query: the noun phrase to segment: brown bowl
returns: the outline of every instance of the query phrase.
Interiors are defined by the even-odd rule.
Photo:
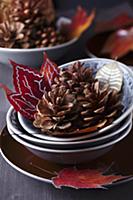
[[[86,52],[88,56],[93,58],[97,57],[106,58],[111,58],[109,54],[102,54],[101,52],[103,47],[105,43],[108,38],[113,32],[112,31],[110,32],[106,32],[97,34],[93,36],[87,41],[86,48]],[[128,54],[124,56],[117,60],[119,61],[126,64],[127,65],[132,66],[133,64],[133,52],[132,52],[128,53]]]

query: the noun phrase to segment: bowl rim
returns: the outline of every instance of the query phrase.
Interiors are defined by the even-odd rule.
[[[12,112],[15,110],[12,108],[10,108],[7,114],[7,123],[9,127],[14,133],[23,139],[27,140],[30,142],[30,141],[37,142],[39,145],[39,143],[43,145],[47,144],[50,145],[59,145],[61,146],[69,144],[70,145],[83,144],[87,142],[89,143],[94,142],[98,142],[100,141],[114,136],[125,130],[128,126],[132,119],[132,113],[130,114],[129,115],[124,123],[120,128],[115,131],[111,132],[111,133],[106,135],[99,138],[91,138],[93,139],[86,138],[85,140],[71,141],[66,142],[62,141],[54,141],[46,140],[42,140],[38,138],[32,137],[32,135],[31,134],[27,135],[26,132],[24,133],[19,130],[15,129],[10,120],[11,111]],[[22,137],[21,136],[21,135],[25,135],[26,136],[26,137]],[[25,139],[28,138],[32,138],[30,139]]]
[[[61,150],[63,149],[52,149],[48,148],[40,147],[36,145],[30,144],[27,142],[22,140],[21,138],[14,134],[14,133],[9,127],[7,123],[7,126],[9,133],[13,138],[15,140],[20,143],[20,144],[25,146],[25,147],[33,149],[38,151],[52,153],[56,153],[60,154],[65,153],[63,154],[72,153],[76,153],[83,152],[94,151],[106,148],[113,145],[117,143],[123,139],[128,135],[132,128],[132,120],[129,126],[125,132],[121,135],[120,136],[120,137],[115,140],[112,141],[101,145],[95,146],[97,147],[92,147],[77,149]]]
[[[18,48],[8,48],[0,47],[0,51],[7,52],[12,52],[14,53],[17,52],[15,53],[19,52],[23,53],[22,52],[24,53],[29,52],[44,51],[52,50],[59,49],[63,47],[67,47],[67,46],[71,45],[77,41],[78,41],[79,38],[77,37],[75,37],[70,40],[61,44],[53,46],[54,47],[49,47],[35,48],[24,49],[26,48],[22,49]]]
[[[88,135],[88,133],[82,135],[81,133],[79,137],[78,135],[76,136],[75,137],[73,133],[73,137],[71,136],[72,137],[63,138],[65,137],[61,138],[63,137],[52,136],[41,133],[41,132],[38,128],[39,132],[38,133],[30,131],[30,128],[26,126],[23,122],[23,119],[26,120],[25,116],[24,118],[19,112],[17,113],[19,122],[23,129],[31,135],[39,139],[51,141],[55,141],[64,142],[62,141],[66,142],[77,141],[85,139],[90,138],[90,139],[95,137],[98,136],[99,136],[104,133],[108,130],[112,129],[116,124],[111,125],[111,124],[104,128],[100,130],[95,131],[92,133],[91,131]]]

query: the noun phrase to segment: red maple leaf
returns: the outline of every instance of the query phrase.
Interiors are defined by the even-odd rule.
[[[103,187],[111,184],[116,181],[126,178],[125,176],[117,175],[109,174],[111,175],[103,175],[105,171],[106,170],[96,169],[77,169],[74,167],[70,168],[67,168],[60,171],[57,176],[52,179],[54,186],[58,188],[61,188],[61,186],[64,186],[76,188],[76,189],[81,188],[103,188]]]
[[[12,106],[13,106],[15,110],[19,112],[24,116],[27,118],[32,120],[33,118],[34,120],[35,107],[36,109],[35,105],[34,105],[29,102],[24,99],[26,98],[22,98],[24,97],[18,93],[16,93],[10,90],[9,88],[2,84],[0,84],[0,87],[3,88],[6,93],[7,98]]]
[[[128,29],[121,29],[110,35],[106,42],[105,43],[105,44],[101,52],[101,53],[105,54],[106,53],[110,54],[110,57],[113,58],[119,58],[125,55],[130,51],[133,51],[133,27],[132,27]]]
[[[21,113],[24,116],[29,119],[34,119],[34,115],[36,111],[36,106],[38,102],[42,97],[45,91],[45,90],[49,90],[54,78],[58,73],[57,66],[54,65],[48,58],[46,54],[45,53],[44,62],[40,72],[29,67],[21,64],[18,64],[13,61],[11,61],[11,63],[13,67],[13,82],[15,90],[15,92],[11,91],[9,88],[2,84],[0,84],[0,87],[2,87],[6,93],[7,97],[7,98],[16,111]]]
[[[43,63],[41,67],[40,73],[44,76],[45,84],[47,85],[47,89],[50,89],[51,85],[53,82],[54,78],[58,76],[59,74],[59,69],[57,65],[49,59],[46,53],[44,53],[44,59]]]

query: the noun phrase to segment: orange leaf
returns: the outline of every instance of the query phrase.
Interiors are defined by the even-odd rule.
[[[69,24],[67,28],[69,33],[69,37],[71,38],[78,37],[91,25],[93,20],[95,16],[95,11],[93,10],[89,16],[88,16],[86,11],[81,7],[78,7],[75,15],[73,16],[71,24]]]
[[[55,187],[60,188],[62,187],[60,186],[66,186],[76,188],[76,189],[81,188],[103,188],[103,186],[106,186],[111,184],[116,181],[126,178],[125,176],[117,175],[109,174],[111,175],[104,175],[105,171],[105,168],[104,170],[98,169],[77,169],[74,167],[70,168],[67,168],[62,170],[58,173],[57,177],[53,178],[53,183]]]
[[[123,29],[119,30],[116,32],[110,35],[105,44],[101,52],[101,53],[106,54],[110,54],[110,57],[113,58],[119,58],[127,54],[128,52],[133,51],[133,27],[129,28],[131,29]]]

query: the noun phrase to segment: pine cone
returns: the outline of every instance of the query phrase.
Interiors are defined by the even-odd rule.
[[[1,26],[0,35],[0,46],[2,47],[13,48],[35,48],[48,47],[58,45],[63,43],[67,41],[66,36],[59,31],[57,29],[54,23],[55,23],[55,13],[52,2],[51,0],[45,1],[47,0],[40,0],[42,1],[34,0],[13,0],[9,1],[7,0],[3,0],[0,4],[0,12],[1,10],[0,19],[0,28]]]
[[[33,48],[48,47],[58,45],[64,43],[66,40],[65,36],[64,36],[59,32],[56,30],[55,26],[49,26],[42,29],[43,30],[36,28],[38,27],[32,27],[27,30],[28,29],[23,29],[24,38],[16,44],[21,48]]]
[[[0,3],[0,23],[4,22],[5,18],[4,20],[5,14],[9,8],[8,4],[8,0],[1,0]]]
[[[11,0],[11,2],[12,16],[13,16],[15,21],[18,21],[23,23],[26,25],[35,23],[37,24],[41,22],[42,23],[46,22],[47,24],[51,24],[55,19],[55,12],[52,0]]]
[[[35,119],[33,123],[35,127],[41,128],[42,132],[52,135],[66,135],[75,134],[81,130],[85,128],[91,127],[95,126],[98,129],[102,128],[107,125],[111,123],[120,113],[122,106],[120,100],[120,95],[113,90],[110,90],[108,85],[100,84],[98,80],[94,80],[92,71],[88,68],[86,68],[78,62],[72,66],[68,67],[67,69],[63,69],[60,73],[59,77],[55,79],[55,81],[52,85],[51,91],[45,93],[43,97],[39,102],[37,108],[37,112],[35,115]]]
[[[35,37],[40,39],[38,40],[35,41],[35,46],[40,47],[48,47],[58,45],[64,43],[66,40],[65,36],[61,34],[62,33],[58,31],[55,26],[48,26],[50,27],[46,27],[41,31],[42,30],[37,31],[37,35],[36,33],[37,37]]]
[[[22,31],[24,27],[24,24],[20,23],[21,22],[16,22],[12,21],[12,20],[7,13],[4,17],[4,22],[2,23],[0,23],[0,47],[5,47],[10,48],[14,47],[14,46],[18,41],[23,39],[24,37],[24,33],[23,35]]]

